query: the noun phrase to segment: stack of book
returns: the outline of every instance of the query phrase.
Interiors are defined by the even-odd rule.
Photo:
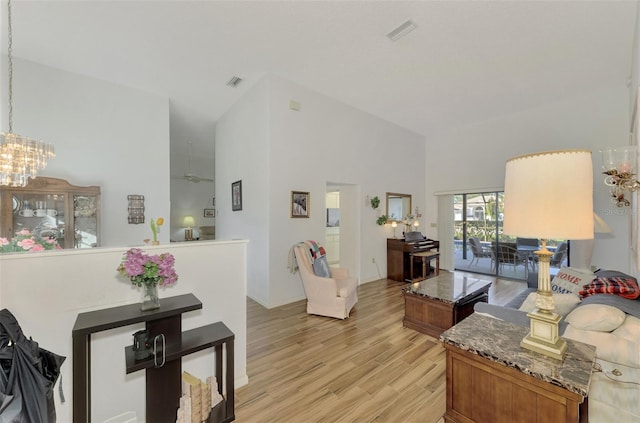
[[[206,383],[187,372],[183,372],[182,377],[182,396],[180,399],[180,407],[178,410],[176,423],[200,423],[208,420],[211,408],[223,399],[221,395],[217,390],[217,382],[215,377],[209,376]]]

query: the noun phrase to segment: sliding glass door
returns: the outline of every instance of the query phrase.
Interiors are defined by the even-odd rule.
[[[455,269],[460,270],[493,275],[517,279],[526,279],[528,270],[525,261],[518,252],[515,239],[504,235],[502,230],[503,214],[504,209],[503,192],[486,192],[454,195],[454,222]]]

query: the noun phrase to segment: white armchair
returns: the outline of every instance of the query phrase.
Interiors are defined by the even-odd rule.
[[[299,271],[307,298],[307,313],[343,319],[348,318],[351,310],[357,301],[357,280],[349,277],[347,269],[336,267],[331,267],[332,278],[319,277],[315,275],[312,267],[311,256],[307,248],[302,244],[294,246],[294,252]]]

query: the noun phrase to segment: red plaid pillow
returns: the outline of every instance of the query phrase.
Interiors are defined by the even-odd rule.
[[[584,285],[582,290],[578,292],[581,299],[589,296],[599,294],[608,294],[617,295],[629,299],[637,299],[640,295],[640,289],[635,279],[619,277],[598,277],[589,284]]]

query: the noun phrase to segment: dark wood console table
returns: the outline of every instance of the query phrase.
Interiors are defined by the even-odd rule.
[[[166,341],[165,365],[155,368],[153,357],[135,362],[133,348],[129,346],[125,348],[126,373],[145,369],[146,374],[146,422],[175,422],[181,391],[181,357],[208,348],[214,348],[216,361],[215,366],[215,375],[218,381],[218,391],[222,393],[223,378],[226,390],[226,398],[212,409],[209,422],[229,422],[234,420],[234,334],[221,321],[183,332],[181,328],[181,314],[202,308],[202,304],[192,293],[173,297],[161,299],[161,306],[157,310],[142,312],[138,303],[78,314],[72,333],[73,341],[73,423],[91,423],[91,367],[90,338],[92,333],[143,322],[152,337],[159,334],[164,334]],[[226,371],[223,375],[223,344],[226,348]]]

